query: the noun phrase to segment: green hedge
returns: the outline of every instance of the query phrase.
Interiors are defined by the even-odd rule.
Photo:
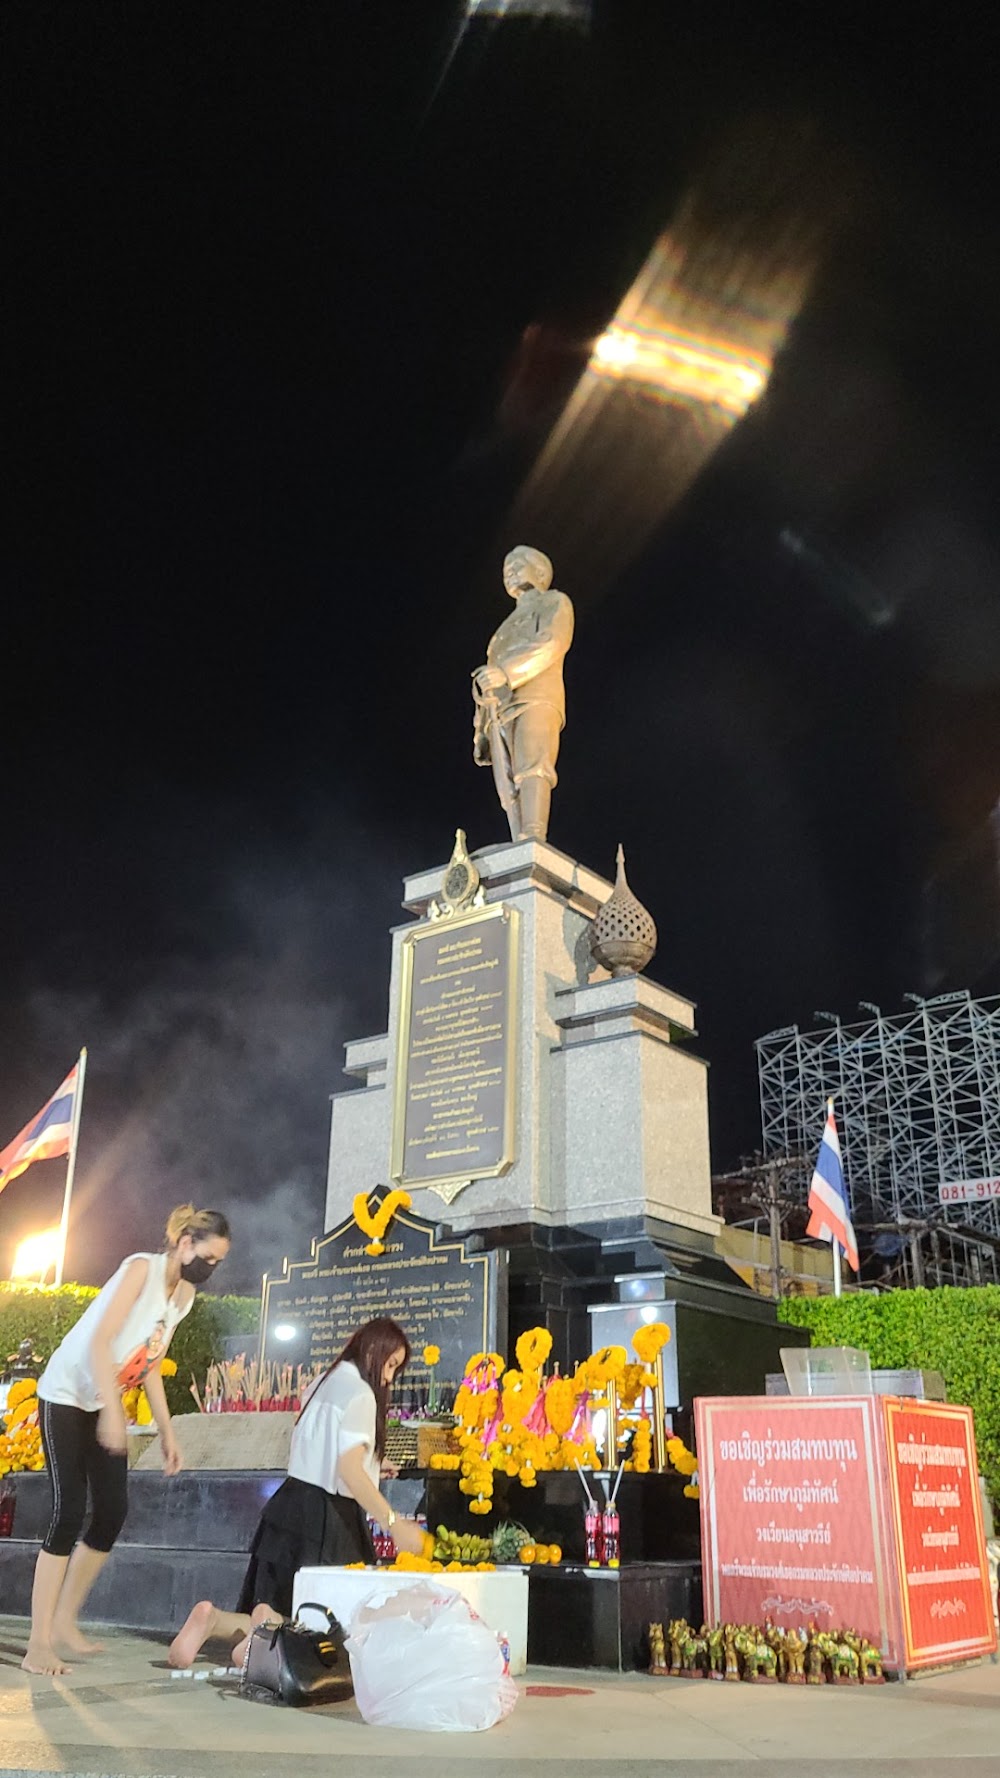
[[[869,1352],[873,1368],[914,1368],[940,1371],[946,1382],[949,1400],[973,1407],[980,1468],[995,1507],[1000,1511],[1000,1286],[899,1290],[883,1294],[853,1293],[840,1297],[788,1298],[778,1306],[781,1321],[810,1328],[815,1345],[849,1345]]]
[[[177,1377],[165,1379],[166,1395],[173,1414],[197,1411],[190,1389],[192,1375],[202,1385],[208,1365],[222,1356],[222,1340],[246,1333],[249,1345],[255,1343],[259,1318],[259,1303],[255,1298],[232,1296],[198,1295],[189,1315],[179,1325],[171,1342],[170,1355],[178,1365]],[[70,1284],[56,1288],[0,1283],[0,1364],[26,1338],[32,1339],[37,1355],[46,1359],[97,1294],[97,1289]]]

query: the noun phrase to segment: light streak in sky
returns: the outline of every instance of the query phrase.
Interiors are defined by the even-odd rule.
[[[709,336],[696,334],[680,327],[624,327],[615,321],[595,342],[589,367],[599,376],[627,380],[655,397],[671,400],[701,402],[718,408],[734,418],[740,418],[763,391],[772,367],[768,356]]]

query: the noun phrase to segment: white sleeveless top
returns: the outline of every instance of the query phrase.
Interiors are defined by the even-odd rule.
[[[92,1371],[91,1348],[97,1326],[127,1267],[137,1259],[146,1261],[148,1268],[145,1283],[123,1326],[110,1345],[120,1390],[136,1387],[166,1353],[175,1327],[189,1312],[194,1294],[182,1309],[168,1295],[166,1277],[168,1254],[131,1254],[95,1298],[52,1355],[38,1383],[38,1397],[54,1404],[72,1406],[92,1413],[103,1405]]]

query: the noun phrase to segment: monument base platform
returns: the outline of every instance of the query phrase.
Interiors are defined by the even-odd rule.
[[[431,1472],[388,1481],[384,1488],[398,1511],[413,1515],[427,1486],[427,1520],[484,1535],[503,1517],[517,1517],[545,1541],[562,1543],[567,1558],[559,1567],[529,1569],[527,1659],[541,1665],[582,1665],[619,1670],[641,1669],[648,1664],[647,1624],[682,1615],[695,1622],[702,1616],[697,1503],[683,1498],[683,1477],[672,1475],[624,1476],[618,1495],[622,1524],[622,1568],[594,1571],[583,1566],[581,1492],[577,1476],[544,1474],[533,1491],[498,1475],[494,1516],[487,1521],[468,1517],[454,1475]],[[87,1620],[163,1634],[175,1632],[196,1602],[207,1597],[226,1608],[234,1608],[246,1568],[247,1553],[262,1507],[283,1479],[281,1472],[191,1471],[174,1478],[139,1470],[129,1477],[129,1519],[87,1605]],[[51,1489],[44,1473],[15,1476],[15,1536],[0,1540],[0,1593],[5,1613],[28,1617],[35,1559],[51,1513]]]

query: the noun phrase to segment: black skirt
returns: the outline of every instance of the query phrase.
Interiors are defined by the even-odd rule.
[[[286,1618],[291,1616],[294,1581],[298,1569],[308,1566],[340,1566],[355,1562],[374,1562],[374,1548],[364,1512],[354,1499],[328,1493],[322,1488],[288,1476],[264,1509],[250,1549],[250,1558],[236,1610],[248,1615],[257,1604],[266,1604]]]

